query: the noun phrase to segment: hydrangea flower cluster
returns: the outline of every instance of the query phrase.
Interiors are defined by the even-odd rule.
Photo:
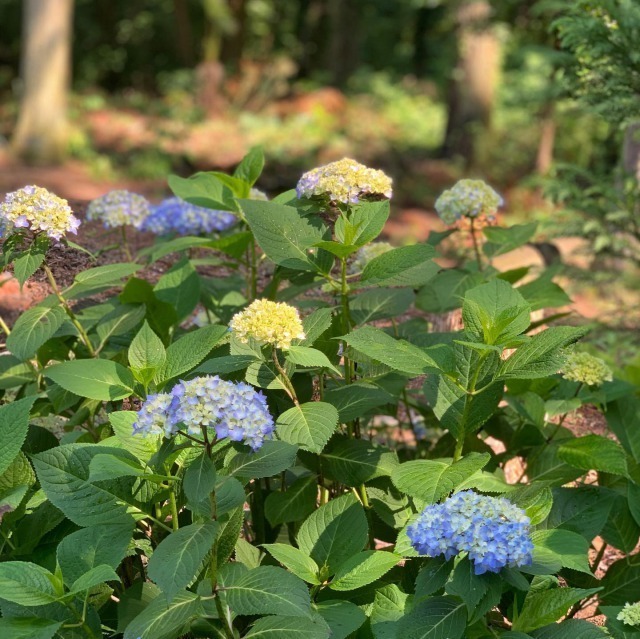
[[[474,219],[483,218],[490,222],[494,219],[496,211],[503,203],[503,199],[487,184],[481,180],[464,179],[457,182],[451,189],[444,191],[436,201],[435,208],[441,219],[447,224],[452,225],[464,218]]]
[[[600,386],[606,381],[612,381],[612,371],[601,358],[596,357],[584,352],[572,352],[567,355],[564,367],[562,372],[565,379],[576,382],[579,382],[589,386]]]
[[[181,429],[194,436],[201,434],[203,428],[214,428],[218,439],[227,437],[233,441],[244,441],[254,450],[258,450],[266,439],[270,439],[274,430],[273,418],[269,413],[265,396],[246,383],[235,383],[223,380],[218,375],[198,377],[188,381],[181,381],[169,392],[149,396],[142,406],[133,427],[134,434],[162,434],[166,437],[171,437]]]
[[[333,202],[348,204],[358,203],[360,199],[375,196],[383,196],[390,199],[392,195],[392,181],[384,172],[367,167],[348,157],[343,159],[314,169],[304,174],[300,179],[296,188],[298,198],[324,197]]]
[[[141,228],[145,220],[151,211],[151,204],[141,195],[124,190],[113,190],[91,201],[87,210],[87,220],[102,222],[105,228],[118,228],[123,226],[130,225],[137,229]]]
[[[625,624],[633,626],[640,626],[640,602],[633,603],[635,604],[626,603],[622,610],[617,614],[617,620],[621,621]]]
[[[354,260],[351,265],[350,270],[353,273],[358,273],[364,270],[365,266],[373,259],[393,249],[393,245],[387,242],[373,242],[362,247],[356,252]]]
[[[260,190],[256,188],[251,188],[249,194],[249,199],[261,201],[268,201],[269,198],[268,198],[267,194]]]
[[[420,554],[434,557],[443,554],[447,560],[465,551],[474,565],[474,572],[478,575],[488,572],[499,572],[504,566],[523,566],[531,563],[533,547],[530,535],[530,521],[523,510],[503,498],[487,497],[468,490],[449,497],[444,503],[427,506],[416,521],[408,527],[407,534],[413,546]]]
[[[164,200],[158,205],[152,208],[150,215],[146,218],[141,229],[160,235],[176,234],[181,235],[197,235],[223,231],[233,226],[237,221],[236,215],[228,211],[214,210],[194,205],[178,197],[172,197]]]
[[[294,307],[285,303],[275,302],[264,299],[254,301],[246,308],[232,317],[229,325],[230,329],[240,342],[247,343],[251,337],[259,342],[270,344],[285,351],[289,349],[293,339],[305,339],[305,334],[298,310]]]
[[[12,228],[26,228],[35,233],[43,232],[52,239],[59,240],[67,233],[76,233],[81,221],[75,217],[67,201],[55,195],[44,188],[31,185],[7,194],[4,201],[0,206],[0,216],[4,224],[3,233]]]

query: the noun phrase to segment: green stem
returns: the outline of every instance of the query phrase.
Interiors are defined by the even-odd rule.
[[[83,343],[87,349],[91,357],[95,357],[96,353],[86,331],[78,320],[59,288],[52,272],[47,264],[42,265],[50,285],[54,293],[73,324],[77,330]]]
[[[345,335],[349,333],[351,329],[351,322],[349,304],[349,297],[348,295],[349,289],[347,281],[347,263],[346,258],[341,258],[341,304],[342,312],[343,330]],[[346,355],[347,343],[343,341],[343,354],[345,374],[345,380],[347,384],[352,384],[352,374],[351,361]]]
[[[175,488],[171,487],[169,494],[170,509],[171,513],[172,521],[172,528],[175,533],[179,528],[177,502]]]
[[[126,228],[127,227],[123,225],[121,228],[123,245],[123,248],[128,261],[133,261],[133,257],[129,246]]]
[[[299,406],[299,403],[295,389],[285,370],[282,366],[280,362],[278,357],[276,348],[274,347],[272,350],[272,358],[275,366],[278,371],[282,377],[282,380],[290,397],[296,406]]]
[[[458,461],[461,458],[464,444],[464,437],[459,438],[461,439],[456,440],[456,442],[453,459],[454,462]]]
[[[475,222],[474,218],[471,218],[470,223],[470,232],[473,244],[475,256],[478,263],[478,270],[483,272],[483,265],[480,252],[478,240],[476,234]]]
[[[228,606],[224,605],[220,598],[219,593],[215,598],[216,606],[220,619],[223,624],[224,631],[227,639],[235,639],[235,634],[232,625],[230,617],[230,612]]]
[[[257,255],[256,244],[253,238],[250,245],[250,297],[249,301],[254,301],[257,297]]]

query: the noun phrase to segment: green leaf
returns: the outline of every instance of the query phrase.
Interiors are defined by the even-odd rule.
[[[398,623],[398,637],[404,639],[461,639],[465,630],[467,618],[467,610],[464,603],[451,597],[434,597],[425,600],[417,605],[411,613],[403,617]]]
[[[54,639],[57,632],[64,622],[34,617],[24,617],[20,618],[0,618],[0,636],[12,639]]]
[[[87,591],[102,583],[109,581],[115,581],[120,582],[120,578],[112,567],[102,564],[94,567],[78,578],[71,586],[69,595],[85,593]]]
[[[441,267],[430,259],[435,255],[435,249],[427,244],[417,244],[409,246],[392,249],[368,262],[363,271],[361,278],[362,283],[367,285],[388,286],[419,287],[429,282]]]
[[[345,561],[338,569],[329,587],[333,590],[340,591],[354,590],[373,582],[381,577],[402,560],[402,557],[390,552],[369,550],[357,553]]]
[[[508,253],[516,249],[530,241],[533,237],[537,228],[537,222],[533,222],[528,224],[514,225],[506,228],[498,227],[484,227],[483,232],[488,241],[483,245],[483,251],[487,256],[492,257]]]
[[[228,605],[235,614],[242,615],[279,615],[295,617],[309,617],[311,613],[311,604],[308,590],[304,583],[298,578],[279,567],[269,566],[261,566],[245,573],[230,583],[225,583],[224,592]]]
[[[411,608],[412,598],[400,590],[396,584],[390,584],[375,591],[373,606],[370,612],[370,626],[375,639],[394,639],[399,638],[397,621],[401,619]]]
[[[6,340],[6,347],[11,353],[20,359],[25,360],[34,357],[38,349],[53,336],[67,318],[65,311],[59,306],[53,306],[44,302],[27,310],[19,316]]]
[[[530,307],[521,295],[508,283],[502,280],[496,279],[470,290],[465,294],[462,312],[465,331],[482,340],[489,345],[505,343],[524,332],[530,324]]]
[[[419,375],[429,372],[440,372],[438,364],[427,352],[404,340],[395,339],[380,329],[367,326],[355,330],[340,338],[345,340],[349,346],[370,358],[386,365],[398,371],[412,375]]]
[[[350,217],[350,223],[355,228],[355,232],[351,242],[357,247],[361,247],[376,239],[383,230],[390,213],[390,203],[388,199],[374,202],[365,202],[358,205],[352,213]]]
[[[156,382],[160,383],[179,376],[196,367],[211,351],[215,346],[227,333],[227,328],[223,326],[213,325],[203,327],[187,333],[170,345],[166,351],[166,361],[156,376]]]
[[[637,554],[629,557],[624,557],[615,562],[610,566],[601,582],[603,587],[603,591],[600,596],[600,601],[601,605],[618,605],[622,606],[626,603],[640,601],[640,555]]]
[[[548,530],[537,530],[532,533],[532,540],[534,544],[534,561],[536,550],[541,550],[553,560],[559,562],[563,567],[592,575],[588,560],[589,542],[582,536],[569,530],[555,529]]]
[[[339,567],[354,554],[362,550],[367,541],[368,533],[368,526],[366,517],[363,509],[359,502],[351,495],[344,495],[320,507],[306,519],[301,526],[297,536],[297,540],[300,550],[307,554],[322,568],[326,566],[330,574],[334,574]]]
[[[260,247],[269,258],[278,265],[296,270],[311,271],[318,271],[312,247],[323,238],[324,233],[321,228],[312,225],[309,220],[301,216],[295,208],[272,202],[241,200],[241,206],[250,227]]]
[[[13,265],[14,275],[18,281],[21,288],[25,283],[38,269],[44,261],[45,257],[45,253],[37,248],[36,247],[32,247],[15,260]]]
[[[339,439],[335,445],[322,453],[321,458],[324,471],[327,476],[351,487],[356,487],[367,481],[377,478],[391,475],[398,465],[398,460],[396,454],[384,447],[377,447],[369,440],[357,440]]]
[[[305,336],[305,340],[302,340],[301,345],[310,346],[315,342],[331,327],[333,317],[331,308],[320,308],[304,318],[302,322]]]
[[[395,486],[404,493],[412,497],[424,500],[428,503],[434,503],[450,493],[460,484],[486,465],[490,459],[490,455],[486,453],[471,453],[456,462],[433,460],[418,460],[406,462],[400,465],[393,471],[391,478]]]
[[[416,294],[409,288],[394,289],[390,288],[377,288],[368,290],[352,298],[350,305],[351,316],[356,324],[362,324],[380,319],[399,317],[406,312],[414,301]]]
[[[298,549],[287,544],[276,543],[272,544],[263,544],[263,546],[277,561],[284,565],[287,569],[300,578],[309,583],[316,585],[321,583],[318,578],[319,569],[316,563],[309,556]]]
[[[346,423],[361,417],[370,411],[380,406],[392,402],[394,398],[379,386],[362,382],[355,382],[355,383],[326,391],[324,400],[337,408],[341,423]]]
[[[36,380],[35,372],[29,366],[12,355],[6,354],[0,358],[0,390],[11,389]]]
[[[115,454],[97,454],[91,461],[89,467],[90,472],[88,480],[92,483],[108,480],[113,480],[125,477],[141,477],[145,476],[149,478],[155,477],[151,474],[147,474],[138,461],[134,456],[129,455],[128,451],[122,450]]]
[[[272,476],[281,472],[293,465],[297,452],[297,447],[285,442],[272,440],[265,442],[259,450],[251,453],[243,453],[235,455],[231,460],[228,467],[230,474],[243,479],[255,479]]]
[[[209,521],[205,523],[198,523],[185,526],[165,537],[155,550],[149,561],[147,570],[149,578],[159,586],[170,603],[183,588],[190,585],[198,574],[204,560],[211,549],[219,531],[219,524],[215,521]]]
[[[566,619],[561,622],[552,624],[539,629],[534,632],[532,636],[536,639],[608,639],[610,635],[602,628],[584,619]]]
[[[556,588],[535,593],[529,593],[521,610],[513,625],[513,629],[523,632],[529,632],[553,622],[563,616],[573,604],[599,592],[602,588],[588,589],[564,588]]]
[[[270,492],[265,501],[265,515],[271,526],[276,526],[283,523],[300,521],[310,514],[315,510],[318,489],[315,475],[297,479],[285,492]]]
[[[499,379],[533,379],[547,377],[556,373],[564,363],[564,355],[562,350],[585,335],[588,329],[563,326],[549,328],[535,335],[523,345],[519,347],[508,359],[504,360],[498,372]]]
[[[331,633],[330,635],[331,639],[345,639],[359,628],[366,620],[366,615],[360,608],[353,603],[348,601],[329,600],[320,602],[315,606],[318,612],[329,626]]]
[[[191,620],[204,614],[200,598],[191,592],[183,592],[176,595],[170,603],[163,594],[159,595],[139,614],[128,624],[124,633],[124,639],[175,639],[185,632]]]
[[[5,561],[0,564],[0,598],[4,599],[25,607],[43,606],[57,601],[58,597],[53,584],[53,575],[41,566],[31,563],[19,561]]]
[[[258,619],[244,636],[245,639],[328,639],[330,636],[330,630],[321,618],[315,617],[311,619],[306,619],[302,624],[299,617],[275,615],[276,616],[269,616]],[[335,639],[331,634],[331,639]]]
[[[326,368],[335,372],[340,376],[340,371],[333,365],[325,354],[321,351],[316,349],[303,346],[292,345],[286,353],[286,359],[291,363],[310,368]]]
[[[640,428],[638,428],[638,421],[640,414],[640,399],[630,393],[625,397],[620,399],[608,405],[605,415],[608,425],[628,453],[631,454],[636,462],[640,463]]]
[[[75,283],[85,286],[97,287],[101,286],[114,285],[122,279],[131,275],[138,271],[142,265],[131,263],[118,263],[116,264],[111,264],[88,269],[77,274],[75,278]]]
[[[581,437],[572,439],[564,442],[558,447],[558,455],[561,460],[577,468],[584,470],[595,470],[618,475],[628,476],[625,450],[616,442],[603,436],[593,435],[586,435]]]
[[[553,282],[552,277],[556,274],[552,271],[548,271],[536,279],[518,287],[518,291],[525,299],[529,304],[533,311],[549,308],[555,308],[567,305],[571,303],[571,299],[562,288]]]
[[[547,524],[549,528],[562,528],[584,536],[589,542],[600,533],[609,515],[612,505],[611,495],[608,490],[595,486],[581,486],[576,488],[553,488],[553,505],[548,517]]]
[[[101,401],[114,401],[126,398],[134,393],[133,389],[135,382],[131,371],[116,362],[102,359],[93,359],[89,360],[73,360],[54,365],[45,369],[45,375],[66,390],[79,396]]]
[[[472,618],[476,609],[487,593],[490,583],[491,575],[476,575],[472,562],[465,558],[456,565],[449,581],[446,585],[446,593],[460,598],[467,606],[469,618]]]
[[[22,446],[27,436],[29,424],[29,415],[36,398],[33,396],[13,401],[7,404],[0,405],[0,441],[2,441],[2,446],[0,446],[0,474],[4,473],[19,453]]]
[[[216,482],[216,468],[205,450],[194,460],[188,466],[183,479],[183,489],[189,503],[195,505],[200,503],[206,500],[208,506],[209,497],[214,489]]]
[[[249,186],[253,186],[261,174],[265,164],[264,153],[262,146],[253,146],[244,157],[236,168],[233,175],[237,178],[246,182]]]
[[[92,569],[100,565],[106,565],[112,569],[116,569],[126,554],[133,532],[132,526],[126,525],[101,525],[80,529],[64,537],[57,548],[57,560],[66,584],[70,585]]]
[[[134,434],[133,430],[133,426],[139,416],[136,411],[117,411],[109,414],[109,419],[116,439],[121,447],[125,449],[141,461],[146,462],[156,453],[160,445],[163,436],[159,434],[148,434],[138,433]]]
[[[474,273],[452,269],[446,269],[437,274],[430,282],[419,291],[416,301],[416,307],[430,313],[445,313],[461,307],[465,293],[484,281],[482,274]]]
[[[200,172],[186,179],[171,174],[167,181],[170,188],[175,195],[193,204],[207,208],[233,211],[237,210],[231,190],[212,173]]]
[[[611,497],[612,505],[611,512],[600,534],[607,543],[621,550],[626,553],[630,553],[634,549],[638,542],[640,535],[640,527],[631,513],[626,495],[615,495]]]
[[[280,439],[291,444],[299,446],[303,449],[316,453],[321,452],[338,425],[338,412],[335,407],[325,402],[308,402],[287,410],[278,417],[276,424],[277,433]]]
[[[145,322],[132,341],[128,351],[128,356],[129,364],[140,381],[144,383],[148,383],[153,380],[156,371],[164,365],[166,360],[166,352],[162,341],[145,320]]]
[[[188,259],[184,258],[163,275],[153,289],[156,296],[160,301],[170,304],[177,312],[178,321],[188,317],[199,303],[201,286],[200,277]]]
[[[121,455],[123,451],[105,446],[95,446],[95,444],[68,444],[51,449],[33,456],[32,460],[42,488],[50,502],[64,513],[66,517],[79,526],[124,525],[133,526],[132,516],[128,513],[129,508],[139,511],[131,494],[131,487],[125,483],[117,482],[102,482],[98,485],[93,485],[89,480],[89,469],[91,460],[97,455],[108,454]]]

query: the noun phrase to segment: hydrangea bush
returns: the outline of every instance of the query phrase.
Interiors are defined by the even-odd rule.
[[[79,224],[64,201],[34,186],[8,195],[0,209],[4,230],[1,260],[22,284],[42,269],[53,293],[9,324],[0,319],[7,345],[0,362],[2,452],[0,456],[0,637],[40,639],[172,639],[196,637],[274,639],[590,639],[637,636],[640,563],[633,552],[640,536],[639,393],[578,343],[587,330],[555,323],[570,300],[553,279],[554,271],[497,271],[491,260],[531,240],[536,224],[500,228],[492,218],[502,199],[487,185],[473,181],[447,191],[436,206],[453,231],[472,235],[476,251],[458,268],[442,268],[434,262],[443,233],[432,234],[427,242],[395,247],[378,239],[390,214],[391,178],[347,159],[303,174],[297,188],[268,200],[253,188],[263,168],[262,152],[255,148],[230,175],[212,172],[168,179],[175,198],[149,210],[142,221],[123,211],[98,217],[155,233],[155,241],[125,261],[92,266],[63,289],[50,265],[51,253]],[[579,436],[575,412],[586,404],[599,411],[609,430]],[[434,333],[433,318],[449,313],[462,317],[462,330]],[[605,628],[583,618],[598,613]],[[615,561],[601,569],[610,548]],[[547,319],[531,319],[541,309]]]

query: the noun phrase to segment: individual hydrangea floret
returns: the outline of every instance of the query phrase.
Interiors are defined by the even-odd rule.
[[[501,196],[482,180],[463,179],[459,181],[450,189],[443,192],[435,203],[435,208],[442,221],[451,226],[463,218],[475,219],[481,217],[492,219],[498,209],[503,203]]]
[[[300,178],[296,189],[298,198],[323,197],[334,203],[353,204],[368,197],[383,196],[390,199],[392,195],[392,180],[384,172],[367,167],[349,158],[343,159],[314,169],[306,173]]]
[[[259,342],[267,343],[283,350],[289,350],[293,339],[305,339],[303,327],[298,310],[289,304],[262,299],[253,302],[245,309],[233,316],[229,325],[230,329],[240,342],[247,343],[251,337]]]
[[[124,190],[113,190],[90,202],[87,212],[87,220],[102,222],[105,228],[117,228],[129,225],[137,229],[141,228],[145,220],[151,212],[151,206],[147,199],[141,195]]]
[[[387,242],[374,242],[364,246],[357,251],[353,262],[350,269],[351,273],[358,273],[364,270],[365,266],[373,259],[393,249],[393,245]]]
[[[193,436],[201,434],[203,429],[214,429],[218,439],[228,438],[234,441],[244,441],[254,450],[258,450],[266,439],[272,438],[274,423],[267,406],[266,397],[251,386],[243,382],[235,383],[223,380],[218,375],[198,377],[188,381],[181,381],[169,392],[149,396],[143,405],[133,426],[134,434],[162,434],[166,437],[170,437],[182,430]]]
[[[198,235],[224,231],[236,224],[237,220],[236,216],[229,211],[215,210],[193,205],[178,197],[172,197],[164,200],[158,205],[152,208],[150,215],[146,218],[141,229],[160,235],[176,234],[181,235]]]
[[[601,358],[593,356],[588,353],[575,351],[568,354],[562,371],[563,377],[568,380],[581,383],[590,386],[600,386],[606,381],[612,381],[612,371]]]
[[[503,498],[484,496],[471,491],[462,491],[448,498],[444,503],[427,506],[416,521],[408,527],[407,534],[413,546],[420,554],[433,557],[443,555],[447,560],[461,553],[466,553],[473,564],[475,575],[487,572],[498,572],[505,566],[522,566],[531,564],[533,547],[530,532],[530,521],[523,510]]]
[[[3,220],[6,232],[11,228],[25,228],[35,233],[44,233],[52,239],[59,240],[67,233],[76,233],[81,221],[75,217],[67,201],[53,194],[44,188],[30,185],[13,192],[8,193],[0,207],[0,216]]]
[[[622,621],[624,624],[632,626],[640,626],[640,601],[632,604],[627,602],[621,611],[617,614],[617,620]]]

